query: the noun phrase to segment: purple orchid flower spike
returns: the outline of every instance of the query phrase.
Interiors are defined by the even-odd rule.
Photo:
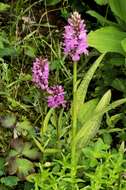
[[[46,59],[38,58],[37,57],[33,63],[32,71],[33,75],[31,76],[33,76],[32,80],[35,84],[35,85],[43,90],[46,90],[48,87],[48,83],[49,71],[49,67],[48,60]]]
[[[87,51],[88,45],[87,40],[87,36],[86,32],[87,32],[85,28],[84,20],[81,20],[81,17],[79,13],[75,11],[68,20],[68,24],[69,25],[65,26],[64,39],[64,52],[65,54],[70,56],[71,57],[73,61],[79,61],[81,54],[88,54],[88,49]]]
[[[48,97],[48,107],[54,108],[62,106],[63,107],[67,106],[66,105],[66,101],[64,99],[64,93],[65,95],[63,87],[61,85],[57,85],[49,88],[48,87],[48,92],[50,95]]]

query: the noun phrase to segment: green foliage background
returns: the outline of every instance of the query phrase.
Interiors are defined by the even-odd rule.
[[[89,56],[82,56],[78,64],[77,103],[77,115],[78,119],[77,124],[77,133],[75,137],[75,143],[77,147],[76,155],[78,162],[76,179],[74,183],[74,190],[126,190],[126,157],[125,152],[126,128],[126,103],[126,66],[125,62],[126,50],[126,2],[123,0],[93,0],[89,1],[75,0],[44,0],[34,1],[30,0],[4,1],[0,2],[0,189],[5,190],[69,190],[73,189],[73,183],[70,172],[71,168],[71,157],[70,153],[71,133],[71,110],[70,105],[72,101],[72,69],[73,65],[70,59],[64,56],[62,44],[64,27],[71,12],[77,10],[85,21],[87,27],[89,48]],[[32,62],[37,56],[47,57],[49,61],[50,73],[49,83],[53,85],[57,83],[63,85],[66,92],[65,97],[68,104],[66,108],[56,109],[49,110],[46,103],[46,95],[34,86],[32,82]]]

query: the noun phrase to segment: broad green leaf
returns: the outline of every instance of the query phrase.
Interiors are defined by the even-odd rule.
[[[5,116],[4,120],[3,118],[1,122],[3,127],[8,128],[14,127],[16,121],[16,117],[13,115],[9,115]]]
[[[109,134],[111,133],[106,133],[106,131],[103,135],[103,139],[105,143],[106,144],[110,145],[111,144],[113,140],[111,135]]]
[[[30,122],[27,118],[26,119],[24,116],[23,121],[17,123],[17,128],[16,128],[18,132],[23,134],[26,135],[31,134],[29,135],[34,135],[35,133],[34,129]]]
[[[120,53],[124,55],[125,55],[125,53],[122,47],[121,42],[125,37],[126,39],[126,33],[119,30],[118,28],[110,26],[106,26],[108,27],[103,27],[95,31],[90,32],[88,35],[88,40],[89,46],[96,48],[98,50],[103,53],[106,52],[113,52]]]
[[[109,0],[109,4],[111,9],[116,16],[120,17],[120,19],[122,19],[125,23],[126,21],[126,1],[124,0]]]
[[[126,80],[125,79],[121,79],[115,78],[117,79],[113,80],[111,86],[116,89],[124,93],[126,93]]]
[[[27,142],[27,143],[24,144],[24,148],[22,152],[22,156],[23,155],[28,158],[33,159],[33,160],[39,158],[40,154],[41,153],[39,153],[37,148],[32,148],[32,144]]]
[[[1,3],[0,4],[0,12],[3,12],[9,9],[10,7],[10,5],[9,4]]]
[[[124,38],[121,42],[121,44],[123,48],[123,49],[126,53],[126,38]]]
[[[108,2],[108,0],[95,0],[96,3],[100,5],[106,5]]]
[[[32,172],[33,168],[33,163],[30,161],[26,159],[17,158],[16,161],[17,166],[18,170],[18,173],[24,176],[28,175],[31,170]]]
[[[85,103],[80,105],[79,107],[78,114],[78,119],[81,124],[83,124],[92,117],[92,114],[94,110],[95,109],[98,102],[98,99],[94,99],[92,100],[91,100],[87,102],[85,102]]]
[[[117,24],[113,22],[108,20],[104,17],[95,11],[91,10],[87,11],[87,13],[93,17],[95,17],[101,24],[102,25],[106,24],[109,25],[113,26],[118,27],[118,24]]]
[[[77,100],[77,105],[79,105],[79,106],[84,103],[86,96],[87,90],[90,82],[94,74],[100,63],[105,55],[106,54],[103,54],[99,57],[98,58],[88,71],[85,75],[77,90],[77,95],[76,102]]]
[[[90,140],[91,139],[95,136],[97,132],[100,127],[100,122],[101,124],[102,117],[104,113],[101,114],[102,109],[105,109],[108,105],[110,101],[111,97],[111,93],[110,90],[105,93],[105,94],[101,99],[96,107],[96,108],[92,114],[92,116],[82,127],[78,132],[75,138],[75,142],[78,146],[78,148],[81,148],[82,146],[86,146],[87,144]],[[97,114],[98,113],[100,114]]]
[[[15,176],[9,176],[7,177],[3,177],[0,179],[1,183],[7,185],[5,186],[13,187],[13,186],[17,185],[17,184],[19,180],[19,178]]]
[[[12,157],[16,157],[18,154],[19,153],[15,150],[13,149],[12,148],[9,152],[8,158]]]

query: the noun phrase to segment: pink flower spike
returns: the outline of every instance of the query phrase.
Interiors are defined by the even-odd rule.
[[[64,90],[62,86],[60,84],[59,86],[57,85],[49,88],[48,87],[48,92],[50,95],[48,97],[48,107],[52,108],[56,108],[61,106],[65,107],[66,105],[66,101],[64,99]]]
[[[38,58],[37,57],[33,63],[32,72],[33,73],[32,76],[32,80],[35,84],[35,85],[43,90],[46,90],[48,87],[48,81],[49,71],[49,67],[48,60],[46,59]]]
[[[87,51],[88,45],[87,40],[87,36],[86,32],[87,32],[85,28],[84,20],[81,20],[81,17],[78,12],[75,11],[68,20],[68,24],[69,25],[65,26],[64,37],[64,52],[65,54],[70,56],[71,57],[73,61],[79,61],[81,54],[88,54],[88,49]]]

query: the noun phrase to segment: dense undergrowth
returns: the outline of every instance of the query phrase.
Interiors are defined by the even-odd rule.
[[[126,157],[125,153],[126,127],[126,63],[125,59],[126,53],[126,2],[123,0],[87,0],[83,1],[79,0],[38,0],[40,1],[32,0],[4,0],[0,2],[0,190],[109,190],[126,190]],[[64,53],[64,43],[64,37],[68,42],[72,37],[73,28],[67,34],[68,18],[75,19],[70,26],[76,24],[75,31],[78,26],[79,20],[83,19],[85,25],[78,45],[80,52],[75,55],[78,49],[70,44],[67,47],[73,49],[68,52],[69,56]],[[81,43],[85,38],[85,50]],[[75,32],[78,33],[80,29]],[[81,18],[77,15],[80,14]]]

